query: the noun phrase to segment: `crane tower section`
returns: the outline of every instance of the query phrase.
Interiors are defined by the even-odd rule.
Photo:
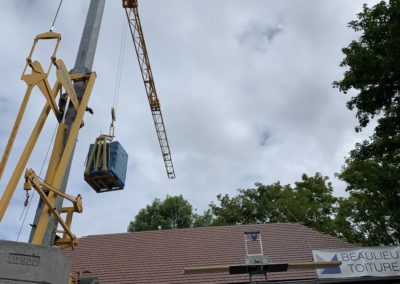
[[[152,114],[153,120],[156,130],[167,174],[169,179],[175,178],[175,174],[170,150],[159,101],[156,90],[152,72],[148,55],[138,12],[138,4],[137,0],[123,0],[123,6],[125,10],[137,56],[139,65],[144,83],[148,100]]]

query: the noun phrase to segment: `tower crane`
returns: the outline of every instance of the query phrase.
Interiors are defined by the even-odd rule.
[[[138,10],[138,0],[123,0],[123,7],[124,7],[135,49],[148,100],[152,114],[153,120],[155,127],[164,162],[169,180],[175,178],[175,174],[169,145],[165,128],[162,114],[151,68],[144,37]]]
[[[21,79],[27,84],[27,89],[2,158],[0,162],[0,180],[5,168],[29,100],[33,89],[39,89],[45,99],[45,104],[21,154],[4,191],[0,199],[0,223],[3,218],[21,178],[24,177],[24,188],[27,192],[34,189],[41,197],[33,225],[30,241],[32,245],[22,247],[18,244],[6,243],[18,263],[21,255],[24,260],[37,260],[45,249],[36,245],[52,246],[53,244],[74,247],[77,243],[77,238],[71,231],[72,214],[83,212],[82,196],[73,197],[65,193],[69,172],[78,134],[83,124],[84,113],[93,111],[88,106],[89,101],[96,77],[96,73],[92,71],[92,67],[105,0],[92,0],[90,6],[75,66],[70,72],[62,60],[57,58],[57,53],[61,38],[61,34],[53,32],[53,28],[62,0],[61,0],[52,27],[49,32],[40,34],[35,37],[33,45],[26,62]],[[166,170],[169,179],[176,178],[166,132],[141,25],[139,17],[137,0],[122,0],[122,5],[125,10],[154,123]],[[117,160],[121,153],[121,148],[118,142],[113,142],[114,151],[109,143],[115,135],[101,135],[98,150],[89,150],[88,157],[92,155],[94,161],[101,163],[102,167],[100,171],[103,177],[91,176],[94,167],[87,166],[84,176],[86,181],[98,181],[97,185],[107,189],[93,188],[98,192],[104,192],[123,188],[125,179],[127,156],[125,158],[122,172],[115,174],[108,167]],[[57,123],[57,129],[45,178],[41,178],[33,169],[27,168],[27,164],[36,145],[45,123],[49,117],[55,118]],[[50,63],[47,69],[43,68],[40,62],[31,58],[39,41],[48,41],[55,42],[54,50],[50,57]],[[18,280],[30,281],[31,272],[26,270],[22,273],[10,271],[10,276]],[[62,207],[62,199],[71,202],[72,206]],[[55,72],[56,78],[54,85],[50,87],[50,79]],[[53,276],[59,272],[49,270],[48,275]],[[55,233],[61,233],[62,237],[55,239]],[[118,155],[112,156],[115,149],[119,151]],[[117,182],[118,187],[109,186]],[[58,223],[63,229],[57,230]],[[114,110],[112,115],[114,123],[115,117]],[[67,216],[62,218],[61,213]],[[3,278],[0,274],[0,283]]]

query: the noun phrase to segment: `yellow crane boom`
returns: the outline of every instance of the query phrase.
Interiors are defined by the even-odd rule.
[[[27,164],[51,110],[58,122],[57,132],[45,179],[42,183],[32,170],[27,171],[25,189],[35,188],[45,203],[44,208],[40,214],[38,223],[34,225],[35,229],[32,240],[32,244],[42,244],[50,218],[53,214],[64,229],[63,243],[74,245],[77,242],[70,229],[71,220],[73,211],[63,207],[59,213],[55,208],[56,200],[58,196],[74,201],[59,189],[66,174],[68,165],[73,153],[75,142],[82,124],[84,115],[87,110],[87,106],[96,77],[96,72],[80,73],[69,73],[63,61],[56,56],[61,38],[61,34],[53,32],[47,32],[36,36],[21,78],[27,85],[27,90],[15,124],[5,151],[6,155],[11,152],[14,138],[18,131],[19,125],[25,112],[26,104],[30,98],[30,94],[35,87],[39,89],[45,98],[46,102],[15,167],[0,200],[0,222],[5,214],[20,178]],[[40,62],[31,60],[38,41],[47,40],[55,41],[55,46],[47,72],[43,68]],[[66,95],[65,99],[71,102],[71,107],[75,107],[76,115],[70,127],[67,126],[63,110],[57,105],[56,100],[64,91]],[[86,88],[79,102],[73,85],[83,83]],[[56,81],[51,89],[49,79],[53,65],[56,70]],[[5,168],[7,161],[7,157],[2,159],[0,169]],[[67,218],[65,222],[61,219],[60,213],[67,213]],[[79,208],[73,212],[81,212],[81,201],[79,198]],[[69,136],[66,135],[69,130]]]
[[[142,29],[138,11],[138,4],[137,0],[123,0],[123,6],[125,10],[137,57],[150,107],[160,146],[167,174],[169,179],[175,178],[175,174],[170,149],[164,124],[163,118],[157,93],[150,64]]]

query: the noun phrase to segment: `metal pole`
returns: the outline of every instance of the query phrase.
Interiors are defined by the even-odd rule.
[[[91,72],[95,55],[98,38],[105,4],[105,0],[91,0],[77,55],[75,65],[71,73],[86,73]],[[54,216],[51,216],[43,240],[42,245],[51,246],[54,244],[55,235],[55,231],[57,228],[58,223]],[[73,106],[71,104],[66,111],[65,122],[68,128],[67,129],[64,141],[64,146],[69,136],[69,130],[76,117],[76,112]],[[36,229],[35,224],[37,224],[44,205],[44,201],[40,200],[37,209],[29,240],[31,243]],[[60,191],[65,192],[67,186],[73,154],[70,160],[61,186]],[[85,90],[85,84],[83,82],[75,84],[75,89],[79,100],[80,100]],[[57,198],[56,203],[56,208],[58,212],[60,212],[62,205],[63,198]]]

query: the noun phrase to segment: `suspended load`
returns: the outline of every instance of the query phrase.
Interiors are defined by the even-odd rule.
[[[107,135],[101,135],[96,139],[95,143],[90,145],[87,157],[86,170],[85,168],[84,177],[85,181],[98,193],[99,193],[117,190],[121,190],[124,188],[125,184],[128,156],[126,152],[118,141],[112,141],[113,136]]]

